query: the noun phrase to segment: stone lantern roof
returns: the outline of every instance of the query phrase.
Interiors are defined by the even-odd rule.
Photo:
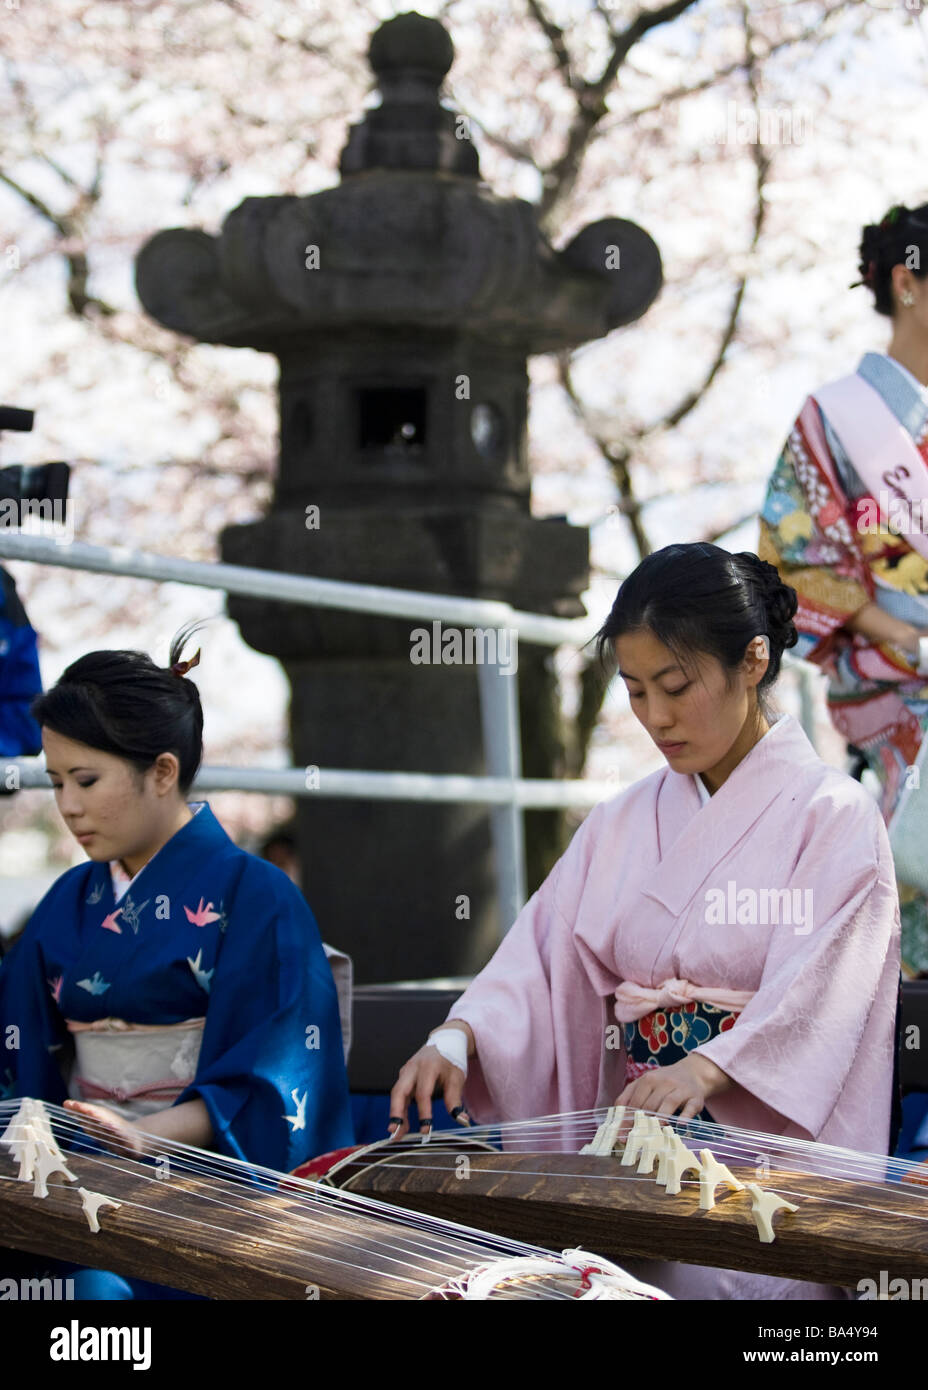
[[[383,23],[372,36],[368,53],[383,99],[351,129],[340,160],[341,185],[306,196],[248,197],[229,214],[216,238],[198,230],[174,229],[158,233],[144,245],[137,259],[137,291],[146,310],[165,326],[203,341],[281,352],[289,340],[363,326],[456,330],[529,355],[576,346],[640,317],[662,284],[660,257],[652,238],[631,221],[611,217],[586,227],[559,252],[553,249],[539,229],[535,205],[521,199],[500,197],[480,181],[478,156],[465,120],[441,104],[441,83],[453,60],[452,38],[438,21],[409,12]]]

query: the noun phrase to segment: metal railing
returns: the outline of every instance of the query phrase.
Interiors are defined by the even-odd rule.
[[[197,790],[242,790],[284,795],[479,803],[490,805],[497,870],[498,899],[503,932],[508,930],[526,900],[523,808],[589,807],[622,789],[621,781],[522,779],[517,680],[492,660],[476,665],[487,777],[333,769],[270,769],[202,768],[194,785]],[[584,645],[600,626],[591,618],[563,619],[518,610],[503,601],[459,597],[288,574],[221,563],[198,562],[134,551],[126,547],[102,547],[0,530],[0,557],[64,568],[194,586],[251,597],[386,616],[516,631],[522,639],[541,646]],[[800,682],[800,719],[811,739],[814,735],[809,663],[792,660]],[[38,761],[12,760],[23,788],[50,785]]]

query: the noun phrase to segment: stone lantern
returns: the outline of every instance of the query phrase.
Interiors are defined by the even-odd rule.
[[[559,252],[544,240],[533,204],[499,196],[480,180],[477,153],[465,121],[440,103],[442,81],[454,58],[451,40],[441,22],[408,12],[386,22],[373,33],[368,54],[383,98],[350,132],[340,160],[341,184],[313,195],[248,198],[229,214],[218,237],[179,228],[154,235],[137,256],[137,289],[144,307],[159,323],[199,340],[272,352],[280,361],[280,456],[273,501],[265,519],[222,532],[221,557],[230,563],[385,586],[505,600],[521,609],[577,617],[588,578],[588,532],[559,519],[532,518],[526,441],[527,357],[583,344],[641,316],[660,289],[660,258],[652,239],[632,222],[610,218],[586,227]],[[361,981],[470,973],[486,960],[499,933],[489,812],[482,806],[326,799],[320,794],[299,799],[298,822],[304,888],[326,938],[351,952]],[[413,622],[232,597],[228,609],[251,646],[281,659],[291,684],[290,726],[296,766],[479,774],[484,772],[476,667],[411,661]],[[557,696],[548,651],[521,644],[518,664],[525,776],[553,775],[557,753],[554,716]],[[544,867],[529,853],[529,879]],[[535,826],[551,825],[551,813],[536,813]]]

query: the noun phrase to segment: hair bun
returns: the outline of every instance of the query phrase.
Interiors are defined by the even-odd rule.
[[[901,204],[894,204],[879,223],[865,225],[862,229],[859,247],[859,267],[860,279],[854,285],[864,285],[873,292],[875,311],[891,318],[895,311],[895,301],[892,286],[892,271],[895,265],[904,264],[917,278],[924,278],[927,270],[923,267],[928,248],[928,204],[911,207]],[[917,250],[919,259],[912,260],[911,253]]]
[[[798,608],[798,598],[795,589],[785,584],[775,566],[761,559],[751,552],[742,552],[736,557],[748,571],[747,577],[754,583],[759,593],[759,597],[768,619],[768,635],[774,643],[782,649],[793,647],[798,642],[798,633],[793,620]]]

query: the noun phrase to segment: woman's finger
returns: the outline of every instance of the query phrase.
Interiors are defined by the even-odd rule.
[[[703,1108],[704,1102],[704,1098],[696,1097],[692,1097],[685,1103],[680,1115],[681,1120],[689,1120],[695,1118]]]
[[[408,1130],[408,1109],[411,1097],[415,1088],[418,1067],[415,1056],[404,1064],[390,1093],[388,1131],[395,1137],[402,1137]]]
[[[415,1096],[419,1117],[420,1130],[432,1125],[432,1098],[437,1092],[444,1073],[449,1073],[452,1069],[450,1063],[446,1062],[434,1047],[423,1051],[430,1051],[434,1054],[432,1058],[426,1058],[419,1067],[416,1084]]]
[[[465,1073],[459,1068],[452,1064],[450,1073],[445,1082],[443,1093],[444,1102],[449,1114],[457,1123],[465,1126],[471,1123],[463,1105],[463,1091],[465,1079]]]
[[[76,1101],[65,1101],[65,1107],[75,1113],[81,1121],[87,1120],[104,1130],[109,1132],[118,1129],[118,1124],[114,1115],[102,1107]]]
[[[142,1151],[143,1143],[139,1134],[133,1125],[122,1117],[104,1107],[75,1101],[64,1102],[68,1108],[76,1113],[81,1121],[82,1126],[89,1135],[105,1145],[125,1155],[134,1156]]]
[[[674,1114],[681,1104],[688,1098],[690,1093],[673,1084],[662,1089],[656,1098],[654,1108],[659,1115],[669,1116]]]
[[[106,1111],[103,1107],[93,1105],[89,1103],[69,1099],[64,1101],[64,1108],[95,1118],[109,1118],[110,1112]]]

